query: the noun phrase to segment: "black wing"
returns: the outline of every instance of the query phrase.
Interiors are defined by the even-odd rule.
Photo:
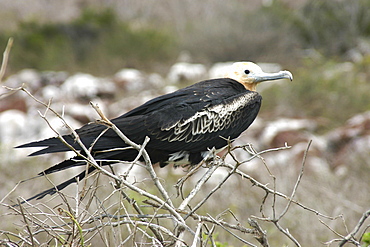
[[[221,136],[235,138],[251,124],[257,115],[261,101],[261,96],[257,93],[246,90],[241,84],[231,79],[224,78],[204,81],[168,94],[156,98],[112,120],[117,127],[133,141],[139,144],[143,142],[146,136],[152,138],[147,147],[163,150],[173,151],[206,149],[210,145],[209,141]],[[94,143],[92,150],[97,151],[127,146],[112,130],[100,124],[90,123],[76,130],[85,146],[89,147]],[[34,152],[31,156],[49,153],[69,151],[69,147],[65,146],[57,137],[18,146],[18,148],[31,147],[45,147],[44,149]],[[78,150],[82,149],[70,134],[62,137],[72,146]],[[106,132],[95,142],[96,138],[104,131]]]

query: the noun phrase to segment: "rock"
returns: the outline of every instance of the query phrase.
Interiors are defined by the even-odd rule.
[[[3,144],[12,145],[20,140],[23,140],[25,134],[28,130],[26,125],[28,121],[25,113],[18,110],[11,109],[0,113],[0,143]]]
[[[340,166],[345,164],[355,156],[360,155],[370,156],[370,147],[369,143],[370,137],[370,111],[364,113],[356,115],[348,120],[345,125],[338,128],[332,131],[325,135],[325,139],[327,140],[327,154],[328,158],[331,162],[331,166],[335,169]]]
[[[304,119],[291,119],[283,118],[267,123],[262,132],[259,139],[263,144],[267,148],[283,146],[286,141],[288,145],[292,145],[303,141],[307,141],[309,138],[309,132],[313,132],[317,125],[315,121]],[[308,132],[304,132],[305,129]]]
[[[216,63],[210,68],[208,73],[209,75],[209,79],[223,78],[228,72],[230,68],[230,66],[234,63],[232,62],[225,62],[221,63]]]
[[[113,96],[116,92],[116,87],[114,83],[106,79],[100,78],[95,77],[89,74],[78,73],[68,78],[61,86],[61,95],[62,95],[72,100],[90,100],[99,97]]]
[[[52,100],[53,102],[62,100],[62,99],[66,97],[66,95],[63,95],[61,92],[61,88],[55,85],[45,85],[41,90],[40,95],[42,99],[46,101],[48,100]]]
[[[182,62],[181,62],[174,64],[170,69],[169,74],[168,72],[167,78],[169,82],[174,84],[179,83],[185,81],[189,81],[194,82],[194,83],[206,78],[207,72],[206,67],[202,64],[198,64]]]
[[[53,85],[58,86],[65,82],[69,76],[68,72],[60,71],[42,71],[40,75],[42,84],[47,86],[48,85]]]
[[[146,88],[148,86],[146,85],[145,84],[145,75],[140,71],[136,69],[126,68],[121,70],[114,75],[114,80],[118,85],[123,87],[124,88],[126,92],[135,92],[140,91]]]
[[[160,75],[156,73],[152,73],[148,75],[147,81],[153,88],[157,89],[161,89],[165,87],[166,85],[164,78]]]
[[[40,73],[33,69],[24,69],[13,75],[7,78],[8,79],[4,82],[4,86],[5,85],[12,88],[16,88],[22,86],[24,83],[26,88],[32,92],[36,91],[37,90],[42,86]]]

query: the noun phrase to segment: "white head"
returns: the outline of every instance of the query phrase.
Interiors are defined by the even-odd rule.
[[[230,70],[225,77],[233,79],[244,85],[245,88],[252,91],[256,91],[256,87],[258,83],[265,81],[281,79],[288,79],[293,80],[292,74],[288,71],[282,71],[275,73],[267,73],[263,72],[261,68],[256,64],[252,62],[237,62],[232,65]]]

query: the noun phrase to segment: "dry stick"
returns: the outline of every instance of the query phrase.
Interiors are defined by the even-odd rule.
[[[200,220],[197,225],[197,228],[195,234],[195,238],[194,236],[193,242],[191,246],[192,247],[197,247],[197,243],[199,239],[200,241],[201,237],[201,231],[203,224]]]
[[[200,190],[205,183],[212,175],[219,166],[220,165],[212,165],[202,177],[202,178],[198,180],[197,184],[195,186],[189,194],[183,201],[178,208],[180,210],[184,210],[186,207],[195,196]],[[186,216],[185,219],[187,218]]]
[[[333,242],[337,242],[341,241],[346,237],[336,231],[326,223],[320,219],[318,219],[322,225],[323,224],[326,227],[333,233],[339,237],[341,239],[334,239],[330,241],[325,242],[324,244],[328,245],[328,246]]]
[[[129,223],[131,224],[127,224],[127,227],[130,231],[130,226],[128,225],[132,225],[134,227],[134,231],[136,231],[137,230],[142,232],[144,238],[145,235],[148,239],[151,239],[156,242],[163,246],[164,240],[159,230],[151,225],[151,222],[149,222],[145,219],[142,219],[143,222],[147,222],[149,224],[145,227],[151,229],[153,233],[154,233],[156,238],[153,237],[149,235],[146,231],[147,230],[142,229],[139,227],[137,227],[136,220],[131,219],[131,217],[128,217],[127,221],[131,222]],[[114,227],[115,222],[114,224],[112,221],[110,221],[106,224]],[[122,207],[126,214],[128,214],[128,213],[125,206],[121,203],[123,207]],[[130,237],[137,233],[133,232],[125,241],[128,241]],[[127,195],[126,198],[126,200],[131,204],[129,199]],[[121,222],[119,221],[118,221],[117,227],[119,227]],[[121,195],[126,194],[122,191],[121,190],[122,194]],[[121,242],[123,241],[119,241],[122,243],[119,245],[125,245]],[[135,199],[134,201],[133,199],[134,203],[136,203]],[[167,231],[171,231],[169,230],[167,229]],[[118,232],[121,233],[121,231]]]
[[[147,192],[135,186],[124,180],[121,180],[122,183],[129,188],[134,191],[153,200],[161,205],[165,209],[175,216],[175,220],[176,219],[178,224],[179,224],[186,229],[188,229],[191,233],[191,229],[185,224],[185,222],[181,216],[178,212],[176,212],[175,208],[171,207],[169,204],[158,197]]]
[[[142,215],[143,213],[139,207],[136,203],[136,201],[134,201],[134,202],[130,200],[127,194],[120,190],[120,192],[126,199],[134,208],[138,213]],[[148,226],[162,243],[163,239],[163,237],[161,236],[159,232],[156,231],[156,228],[152,227],[151,223],[150,222],[146,222],[148,223],[147,227]],[[171,208],[173,208],[164,203],[166,202],[161,201],[159,202],[162,208],[165,207],[165,209],[169,210],[168,209],[168,208],[169,207]],[[124,182],[120,181],[122,183],[126,185],[126,186],[135,191],[133,188],[131,188],[128,186],[127,185],[128,182],[124,180]],[[182,219],[181,216],[180,216],[176,218],[179,219],[183,220]],[[179,224],[178,220],[176,220],[176,223]],[[176,219],[172,217],[173,221],[174,220]],[[137,192],[140,194],[140,192],[136,191]],[[166,205],[168,206],[167,209],[166,207]],[[137,188],[140,190],[142,189]],[[151,195],[150,193],[149,195]],[[153,194],[152,196],[154,196]],[[152,197],[151,199],[153,199]],[[180,225],[182,225],[181,223]]]
[[[201,201],[189,214],[184,217],[185,221],[187,218],[187,217],[197,210],[203,204],[204,204],[207,199],[221,187],[232,174],[236,171],[240,164],[239,161],[234,167],[234,168],[230,170],[227,176],[208,194],[206,198]],[[255,156],[253,157],[259,157],[261,158],[258,152],[251,148],[251,151],[248,151]],[[293,196],[294,196],[297,187],[297,183],[296,185],[292,195]],[[274,186],[274,193],[276,196],[276,189]],[[267,166],[267,170],[269,171],[270,175],[272,175],[270,171]],[[288,148],[290,148],[286,145],[283,149]],[[233,155],[233,157],[235,161],[235,157]],[[297,180],[300,181],[300,180],[301,179]],[[288,206],[290,204],[289,202]],[[266,164],[265,165],[266,167]]]
[[[250,143],[249,145],[250,153],[256,155],[261,160],[264,165],[264,166],[269,174],[269,175],[273,180],[273,188],[274,194],[273,192],[272,210],[273,217],[275,220],[276,216],[276,209],[275,211],[276,203],[276,176],[272,174],[272,173],[267,164],[264,158],[260,155],[258,153]],[[263,203],[261,205],[261,210],[262,212],[263,204],[266,201],[268,194],[265,195],[267,196],[263,199]],[[285,143],[285,148],[288,148],[287,143]]]
[[[83,230],[80,224],[77,220],[75,216],[73,214],[66,210],[60,208],[60,213],[65,212],[63,213],[67,214],[76,226],[78,231],[79,231],[80,240],[81,246],[84,246],[84,243]]]
[[[298,177],[296,182],[289,200],[288,201],[287,205],[280,215],[276,220],[279,220],[285,215],[289,208],[296,193],[298,187],[302,178],[304,171],[305,166],[308,153],[310,147],[312,143],[312,140],[310,140],[306,149],[304,153],[304,156],[302,162],[301,171]]]
[[[221,224],[215,219],[209,215],[208,216],[215,221],[213,222],[218,225],[234,237],[245,244],[246,244],[253,247],[257,247],[257,246],[243,239],[237,235],[232,232]]]
[[[351,232],[343,239],[339,245],[340,247],[343,246],[344,246],[344,244],[352,239],[356,242],[355,243],[359,245],[359,243],[354,239],[356,233],[358,232],[365,221],[370,215],[370,210],[367,210],[362,216],[359,221],[355,227],[352,232]]]
[[[216,224],[216,221],[212,218],[206,216],[202,216],[195,213],[190,214],[190,212],[185,210],[179,210],[177,209],[176,211],[181,214],[189,215],[195,220],[200,220],[204,222],[213,223],[211,224]],[[237,230],[243,233],[252,234],[255,232],[249,228],[246,228],[239,224],[235,225],[233,225],[224,221],[220,220],[221,221],[217,221],[217,224],[221,224],[224,226],[234,230]],[[151,201],[148,201],[146,202],[154,207],[161,207],[161,205]]]
[[[212,165],[197,183],[196,185],[189,194],[183,201],[178,208],[180,210],[184,210],[189,203],[195,196],[200,190],[205,183],[212,175],[219,166],[220,165]],[[209,152],[205,158],[203,159],[206,160],[212,155],[215,155],[214,152],[214,150],[212,150],[213,152]],[[180,231],[179,234],[179,239],[182,239],[183,237],[183,231]],[[177,241],[175,246],[181,246],[181,242],[179,241]],[[197,234],[196,236],[195,234],[195,238],[198,238]],[[183,219],[186,220],[187,216]]]
[[[119,190],[122,196],[128,201],[130,205],[132,205],[134,209],[138,214],[143,215],[143,213],[139,206],[138,205],[135,199],[130,199],[126,193],[124,191],[120,190]],[[162,243],[164,239],[163,238],[161,234],[155,228],[150,225],[149,224],[149,228],[161,243]],[[148,222],[145,219],[142,221]],[[131,218],[130,216],[129,218]]]
[[[252,156],[246,160],[238,163],[242,164],[247,163],[254,159],[255,158],[260,156],[263,154],[271,152],[283,150],[289,149],[292,147],[287,145],[283,147],[273,148],[268,149],[261,151],[255,153],[247,149],[247,147],[251,147],[251,146],[250,142],[249,144],[238,146],[235,147],[231,149],[230,154],[232,154],[231,150],[232,151],[233,151],[237,149],[241,148],[251,154]],[[234,155],[233,159],[236,161],[237,161],[236,157]]]
[[[28,241],[28,240],[23,237],[16,234],[12,232],[1,230],[0,229],[0,234],[6,235],[5,236],[9,239],[11,238],[7,235],[9,235],[15,238],[19,238],[21,240],[25,243],[31,246],[32,246],[32,243]],[[0,240],[0,245],[9,246],[19,246],[21,245],[17,245],[13,242],[9,240]]]
[[[263,230],[258,223],[258,222],[252,219],[248,218],[248,222],[250,226],[254,229],[255,229],[254,238],[264,247],[269,247],[269,244],[266,236],[266,232],[264,231]]]
[[[103,211],[106,214],[109,209],[116,208],[117,211],[119,211],[123,208],[115,204],[122,204],[122,200],[118,200],[118,203],[115,203],[107,207],[108,208],[104,207],[104,203],[112,197],[117,194],[117,190],[112,190],[109,195],[102,200],[100,200],[95,194],[94,196],[97,206],[97,207],[94,213],[90,214],[88,218],[85,220],[85,224],[89,224],[94,223],[94,225],[102,224],[103,222],[103,218],[98,215],[102,213],[99,211]],[[108,241],[104,232],[100,232],[103,230],[98,228],[97,230],[102,239],[107,247],[109,246],[109,245]],[[112,230],[112,236],[115,240],[116,238],[116,232]],[[121,229],[118,233],[120,237],[120,238],[119,242],[122,243],[122,238],[121,233]],[[94,235],[93,233],[93,235],[86,241],[90,241],[90,239],[93,239]],[[108,224],[112,223],[111,219],[109,218],[108,220]],[[123,207],[124,211],[125,210],[127,208]],[[121,194],[118,195],[121,196]]]
[[[56,240],[60,242],[60,244],[64,244],[65,243],[60,241],[62,238],[65,242],[64,238],[59,235],[56,231],[62,231],[62,234],[70,234],[64,230],[60,230],[65,226],[61,226],[56,223],[53,219],[53,217],[57,216],[62,222],[64,220],[59,218],[64,218],[59,214],[55,213],[50,215],[46,213],[42,210],[34,205],[32,205],[27,202],[25,202],[26,204],[39,211],[39,213],[28,213],[28,217],[24,212],[18,211],[14,206],[10,208],[19,213],[16,214],[22,214],[24,218],[26,218],[29,220],[41,230],[39,230],[33,233],[31,231],[30,236],[32,237],[42,232],[46,232],[49,235],[53,236]],[[39,214],[44,216],[48,219],[46,220],[53,222],[56,226],[51,228],[50,224],[45,224],[45,220],[43,220],[43,221],[36,217]],[[23,209],[23,203],[22,205],[18,202],[20,209]],[[50,208],[48,208],[47,205],[41,204],[46,207],[51,211],[54,211]],[[69,224],[64,224],[67,225],[71,225]],[[63,217],[66,218],[68,217]],[[73,231],[72,229],[71,232]]]
[[[11,36],[8,40],[8,41],[7,45],[3,54],[3,58],[1,67],[0,72],[0,83],[1,83],[6,71],[10,51],[13,44],[13,39]]]
[[[23,206],[20,204],[20,200],[18,198],[18,205],[20,205],[20,212],[26,225],[26,227],[31,239],[32,246],[35,246],[34,237],[29,225],[26,216],[25,218],[25,214],[23,210]]]
[[[60,239],[65,239],[58,234],[57,234],[55,230],[57,230],[61,231],[60,229],[68,224],[61,225],[61,226],[56,223],[53,218],[54,217],[56,216],[60,221],[64,221],[63,218],[66,219],[68,218],[63,216],[57,213],[55,213],[53,209],[44,204],[40,204],[44,206],[49,210],[51,211],[55,214],[50,214],[52,215],[46,213],[38,207],[34,205],[33,205],[26,201],[25,204],[37,210],[42,215],[46,217],[49,221],[54,223],[57,227],[52,227],[48,224],[45,225],[44,221],[40,220],[39,218],[35,217],[36,213],[29,213],[29,216],[25,215],[29,220],[32,220],[33,224],[35,224],[38,228],[42,229],[35,232],[34,231],[34,236],[35,236],[41,232],[46,232],[50,235],[51,235],[55,238],[61,243],[59,244],[63,244],[65,243],[60,241]],[[12,207],[10,208],[18,213],[16,215],[21,214],[19,210],[17,210],[17,207]],[[63,235],[67,233],[63,231]],[[45,228],[49,228],[51,230],[49,230]]]
[[[177,237],[170,231],[166,228],[162,226],[152,223],[145,222],[141,221],[135,221],[135,223],[136,225],[149,226],[149,225],[159,230],[172,237],[173,238],[177,239]],[[83,232],[92,232],[99,228],[106,226],[108,225],[106,224],[103,223],[103,224],[90,228],[86,229],[82,229]],[[118,222],[113,222],[112,226],[115,227],[124,224],[131,224],[132,222],[128,220],[122,220]]]
[[[145,218],[154,219],[161,219],[165,218],[169,219],[173,219],[174,216],[170,214],[154,214],[156,215],[150,214],[133,214],[117,215],[119,216],[107,214],[103,215],[88,219],[88,220],[85,222],[90,224],[98,219],[109,218],[115,219],[126,218],[130,218],[147,219]],[[234,230],[240,231],[240,232],[249,234],[253,234],[256,232],[248,228],[244,228],[241,224],[233,225],[224,221],[220,220],[221,221],[217,221],[217,223]],[[201,216],[194,213],[189,216],[191,217],[195,220],[215,224],[214,220],[206,216]],[[187,215],[190,212],[186,211],[180,211],[178,210],[179,213]],[[156,205],[150,204],[155,207],[159,207],[161,205]]]
[[[181,195],[181,198],[184,199],[185,199],[183,195],[182,188],[186,180],[190,178],[191,176],[195,174],[204,163],[204,158],[199,164],[192,166],[191,166],[190,170],[188,170],[186,174],[180,178],[174,186],[176,188],[177,196]]]
[[[307,156],[312,140],[310,140],[306,149],[304,153],[304,157],[303,158],[301,171],[298,177],[294,187],[291,195],[289,198],[287,205],[278,218],[275,218],[275,213],[274,215],[272,221],[279,230],[283,233],[297,245],[295,246],[301,246],[299,242],[294,238],[292,234],[291,235],[288,229],[286,229],[284,230],[279,224],[278,222],[287,212],[295,195],[300,182],[302,178],[306,161]],[[277,194],[274,194],[274,198],[276,195]],[[275,212],[275,208],[274,211]]]
[[[0,204],[3,204],[4,200],[17,189],[17,188],[22,181],[18,182],[13,188],[13,189],[8,192],[3,198],[0,202]]]
[[[245,178],[250,181],[253,185],[258,187],[262,189],[267,193],[275,194],[287,200],[291,200],[291,202],[297,205],[302,208],[314,213],[315,214],[322,217],[329,219],[335,219],[338,217],[333,217],[325,215],[319,212],[300,203],[294,200],[293,200],[286,195],[280,192],[276,191],[276,192],[265,185],[261,183],[247,174],[238,169],[234,172],[243,178]],[[230,164],[225,163],[222,165],[228,168],[231,169],[235,168]],[[258,219],[262,220],[266,220],[264,218],[260,218],[255,216],[252,217]]]
[[[278,222],[279,221],[275,222],[274,221],[275,226],[290,239],[291,239],[292,243],[293,241],[295,245],[299,247],[301,247],[300,243],[291,235],[288,229],[283,229]]]
[[[192,214],[202,206],[217,190],[221,188],[221,187],[229,178],[235,171],[240,164],[237,164],[235,167],[235,169],[232,169],[223,180],[208,193],[206,197],[193,208],[189,214],[184,217],[185,220]],[[214,166],[216,170],[219,166],[219,164],[216,166]]]
[[[307,156],[309,148],[312,142],[313,141],[310,141],[305,151],[302,163],[302,166],[301,171],[298,177],[292,192],[291,196],[289,197],[287,205],[280,215],[280,216],[276,218],[276,213],[274,205],[273,208],[273,217],[272,219],[266,218],[261,220],[269,221],[273,222],[278,229],[290,239],[294,242],[296,246],[301,246],[297,240],[291,235],[288,229],[283,229],[278,222],[285,215],[289,208],[297,190],[299,184],[302,178],[306,161]],[[274,188],[274,198],[277,196],[276,191]]]
[[[209,230],[206,224],[204,225],[207,231],[206,233],[207,237],[204,241],[204,245],[200,245],[202,246],[206,246],[208,241],[211,241],[211,246],[216,246],[216,245],[213,238],[213,234],[216,227],[216,225],[214,224],[212,224],[212,228]]]

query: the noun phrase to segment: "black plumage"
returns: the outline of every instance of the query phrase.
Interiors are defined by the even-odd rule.
[[[134,109],[118,117],[111,120],[129,139],[138,144],[142,144],[146,136],[151,139],[145,147],[153,164],[158,163],[163,167],[172,163],[187,163],[193,165],[199,163],[211,148],[220,149],[227,145],[227,140],[233,140],[246,130],[255,119],[260,109],[262,97],[256,92],[247,89],[246,82],[228,78],[219,79],[205,80],[171,93],[157,97]],[[132,161],[137,157],[138,151],[134,149],[121,149],[129,146],[112,130],[107,126],[96,123],[90,123],[76,130],[81,140],[86,147],[91,149],[92,156],[102,165],[106,165],[117,162],[117,160]],[[18,146],[18,148],[33,147],[45,147],[31,154],[32,156],[50,153],[70,151],[69,147],[65,145],[57,138],[52,138],[34,142]],[[72,167],[86,165],[86,161],[77,156],[71,159],[66,160],[43,171],[39,175],[49,174]],[[84,178],[86,174],[92,172],[95,168],[90,166],[88,172],[84,171],[56,187],[45,191],[31,198],[41,199],[48,194],[53,194],[71,184]],[[84,154],[81,148],[72,135],[64,135],[64,139],[77,150]],[[268,79],[288,78],[287,77],[272,77]],[[112,150],[106,152],[100,151]]]

